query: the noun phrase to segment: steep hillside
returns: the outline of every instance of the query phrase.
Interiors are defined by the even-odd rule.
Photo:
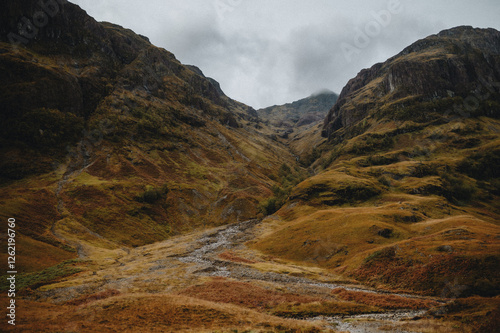
[[[470,27],[460,27],[447,30],[414,43],[389,60],[362,71],[344,87],[338,101],[325,120],[323,135],[327,137],[346,135],[350,137],[366,132],[370,125],[374,125],[376,121],[391,120],[402,122],[411,121],[424,125],[438,119],[450,120],[457,116],[463,118],[484,116],[498,118],[498,96],[500,68],[498,57],[500,51],[499,32],[492,29],[474,29]]]
[[[311,145],[316,145],[322,141],[320,136],[322,124],[329,111],[338,99],[338,95],[328,90],[325,90],[318,93],[297,101],[283,105],[275,106],[257,110],[258,115],[263,122],[270,126],[271,132],[268,133],[270,137],[286,145],[293,153],[303,166],[312,163],[310,154],[311,150]]]
[[[500,32],[490,29],[474,29],[470,27],[458,27],[418,41],[387,61],[362,71],[346,85],[334,107],[330,111],[321,130],[315,127],[302,139],[316,147],[312,152],[309,148],[309,163],[316,174],[293,188],[286,204],[278,213],[281,222],[266,230],[253,246],[268,254],[299,262],[311,262],[375,286],[452,297],[472,295],[492,296],[500,294],[500,242],[500,176],[499,172],[500,156]]]
[[[218,225],[253,218],[260,213],[259,203],[269,196],[275,181],[270,178],[284,164],[294,167],[295,160],[287,150],[258,131],[267,129],[260,124],[255,110],[225,96],[216,81],[205,77],[197,67],[183,65],[169,52],[151,44],[147,38],[113,24],[97,22],[76,5],[63,1],[47,9],[37,1],[23,0],[11,4],[0,13],[0,149],[2,157],[0,164],[0,210],[2,218],[16,217],[18,223],[19,261],[25,271],[36,270],[75,256],[75,250],[82,256],[104,249],[111,250],[124,246],[136,246],[154,242],[203,226]],[[48,13],[46,23],[27,27],[24,18],[34,18],[42,10]]]

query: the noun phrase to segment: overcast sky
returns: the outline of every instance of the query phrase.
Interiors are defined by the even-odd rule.
[[[107,21],[124,26],[150,38],[151,42],[172,52],[182,63],[196,65],[208,76],[217,80],[226,94],[230,97],[257,108],[286,103],[308,96],[322,89],[328,89],[339,93],[345,84],[362,69],[384,61],[415,41],[445,29],[460,25],[470,25],[483,28],[490,27],[500,30],[500,0],[423,0],[419,1],[399,0],[221,0],[69,0],[79,5],[98,21]]]

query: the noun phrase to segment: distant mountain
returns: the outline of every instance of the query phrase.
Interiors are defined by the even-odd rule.
[[[259,117],[273,126],[280,128],[285,128],[290,129],[296,127],[300,127],[313,124],[319,121],[323,121],[328,112],[335,103],[337,101],[338,95],[333,92],[327,90],[323,90],[306,98],[288,104],[277,106],[273,106],[257,110]]]

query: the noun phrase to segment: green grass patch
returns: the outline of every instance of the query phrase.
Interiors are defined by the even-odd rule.
[[[82,271],[83,270],[80,265],[82,261],[75,259],[67,260],[57,265],[45,269],[41,271],[27,274],[22,273],[16,275],[16,291],[21,291],[27,288],[35,289],[41,286],[56,282],[62,278],[73,275]],[[4,291],[9,289],[9,282],[7,279],[8,275],[0,277],[1,280],[0,285],[0,290]]]
[[[288,198],[293,188],[304,179],[304,175],[302,173],[300,169],[291,169],[287,164],[283,164],[278,171],[277,175],[272,175],[272,179],[276,180],[280,184],[272,186],[273,196],[262,202],[261,201],[260,207],[261,211],[266,215],[270,215],[274,213],[281,208]]]

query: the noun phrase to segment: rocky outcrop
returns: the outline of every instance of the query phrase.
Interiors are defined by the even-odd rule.
[[[474,103],[486,94],[496,95],[498,101],[500,74],[500,32],[493,29],[475,29],[471,27],[456,27],[418,41],[385,62],[363,70],[354,78],[349,81],[342,91],[337,102],[330,111],[324,122],[322,134],[325,138],[335,136],[335,132],[342,129],[346,132],[355,125],[371,116],[378,118],[388,117],[392,119],[396,116],[405,114],[405,118],[417,120],[426,117],[423,112],[446,112],[445,106],[453,108],[455,104],[464,104],[464,100],[475,98]],[[409,106],[415,107],[418,103],[426,105],[415,112]],[[480,110],[491,116],[492,110]]]
[[[118,25],[97,22],[76,5],[60,0],[48,1],[49,7],[42,6],[45,2],[26,0],[10,5],[7,11],[3,11],[0,26],[0,38],[2,54],[0,61],[2,91],[0,113],[4,124],[16,122],[27,113],[42,107],[67,112],[86,119],[94,113],[98,105],[117,87],[122,87],[129,91],[143,91],[158,98],[172,100],[184,95],[184,104],[202,109],[207,114],[233,126],[238,126],[228,106],[227,98],[216,81],[206,78],[201,71],[198,72],[184,66],[170,52],[153,46],[148,39]],[[177,84],[169,89],[163,84],[167,81],[178,80]],[[210,104],[220,107],[217,111]]]

